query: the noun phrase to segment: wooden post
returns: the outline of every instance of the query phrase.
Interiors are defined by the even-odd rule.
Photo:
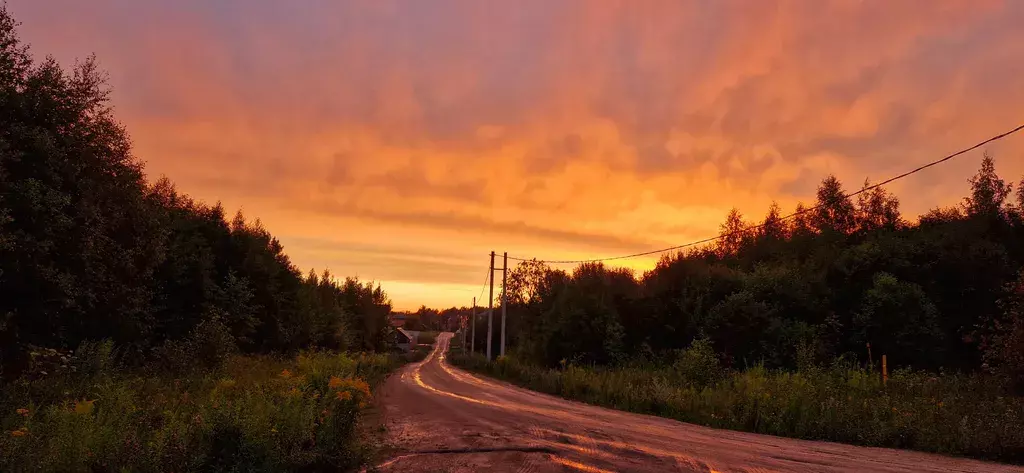
[[[506,251],[503,256],[503,277],[501,299],[502,308],[501,315],[501,343],[499,355],[504,356],[505,354],[506,338],[506,331],[507,297],[506,291],[507,277],[507,267],[508,261]]]
[[[882,367],[883,385],[887,384],[888,375],[887,368],[887,356],[883,354],[882,357]]]
[[[490,255],[490,268],[489,272],[490,274],[489,278],[490,282],[489,296],[488,325],[486,354],[488,362],[492,360],[492,339],[493,331],[492,327],[493,309],[493,304],[494,300],[493,296],[494,282],[494,265],[495,253],[493,250]]]
[[[473,299],[471,330],[472,333],[470,345],[471,346],[470,351],[471,353],[475,353],[475,330],[476,312],[476,308],[477,302],[475,296]]]
[[[873,361],[870,342],[866,344],[869,358],[869,366],[872,371],[873,369]]]

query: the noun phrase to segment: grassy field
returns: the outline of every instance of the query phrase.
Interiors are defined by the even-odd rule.
[[[0,471],[350,471],[364,464],[371,452],[360,434],[359,420],[371,401],[371,389],[396,368],[416,355],[347,355],[312,351],[289,359],[233,356],[216,369],[204,369],[174,376],[117,369],[109,345],[88,345],[74,354],[60,355],[60,365],[0,389]]]
[[[417,344],[432,345],[437,341],[438,332],[429,331],[423,331],[425,332],[420,332],[417,338]]]
[[[861,445],[912,449],[1016,463],[1024,462],[1024,398],[1007,396],[996,380],[982,376],[940,375],[896,370],[884,386],[877,373],[839,363],[829,367],[810,367],[796,372],[774,371],[756,368],[740,372],[715,371],[699,364],[684,362],[673,367],[647,367],[594,368],[569,365],[559,369],[538,368],[506,357],[490,363],[479,355],[453,354],[448,359],[457,366],[518,384],[531,389],[597,405],[672,418],[701,425],[790,437],[833,441]]]

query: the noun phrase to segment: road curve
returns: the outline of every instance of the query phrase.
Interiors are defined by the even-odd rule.
[[[445,472],[708,472],[1024,472],[1024,468],[916,452],[800,440],[708,428],[657,417],[628,413],[569,401],[467,373],[445,363],[445,355],[452,333],[440,334],[434,351],[422,362],[408,366],[387,381],[382,391],[383,414],[394,456],[376,467],[382,472],[432,471]]]

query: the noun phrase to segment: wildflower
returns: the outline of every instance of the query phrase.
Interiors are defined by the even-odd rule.
[[[94,404],[95,400],[83,400],[75,403],[74,408],[74,412],[77,414],[84,415],[91,414],[94,409]]]
[[[27,417],[29,414],[29,410],[25,408],[20,408],[16,410],[16,413],[22,416]]]
[[[339,378],[336,376],[331,376],[328,385],[331,389],[336,389],[342,386],[343,385],[343,381]]]
[[[270,431],[272,433],[276,433],[278,432],[276,428],[271,428]]]
[[[229,389],[235,386],[236,385],[236,381],[230,378],[226,378],[221,380],[218,382],[218,387],[222,389]]]
[[[937,406],[941,408],[941,406],[942,408],[944,403],[941,401],[940,400],[937,404]]]
[[[293,387],[286,393],[290,396],[296,397],[301,395],[301,391],[294,387]]]
[[[19,429],[14,431],[10,431],[10,435],[14,437],[21,437],[26,436],[28,432],[27,428],[23,427]]]
[[[292,376],[291,372],[287,369],[284,369],[280,374],[281,377],[286,379],[291,377]]]
[[[337,393],[337,399],[343,401],[348,401],[352,399],[352,395],[350,392],[346,391],[341,391]]]

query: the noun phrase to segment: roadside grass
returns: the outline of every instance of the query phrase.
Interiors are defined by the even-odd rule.
[[[433,345],[436,341],[439,332],[428,332],[420,332],[417,338],[417,344]]]
[[[421,361],[426,358],[433,349],[434,348],[430,345],[419,344],[413,348],[413,350],[409,353],[410,361],[415,362]]]
[[[447,358],[454,365],[545,393],[617,409],[666,417],[706,426],[797,438],[832,441],[859,445],[909,449],[1024,464],[1024,398],[1007,395],[998,380],[983,375],[935,374],[903,370],[894,372],[884,386],[878,374],[841,361],[827,367],[808,367],[794,372],[771,370],[758,367],[739,372],[720,372],[709,380],[679,366],[629,366],[609,368],[568,365],[558,369],[541,368],[506,356],[490,363],[481,355],[451,354]]]
[[[361,413],[371,404],[371,388],[411,358],[395,355],[371,354],[349,355],[326,352],[305,352],[291,358],[232,356],[216,368],[194,370],[176,375],[120,369],[108,343],[84,347],[68,357],[65,369],[40,375],[35,379],[23,379],[0,388],[0,471],[296,471],[353,470],[366,463],[372,452],[357,428]]]

